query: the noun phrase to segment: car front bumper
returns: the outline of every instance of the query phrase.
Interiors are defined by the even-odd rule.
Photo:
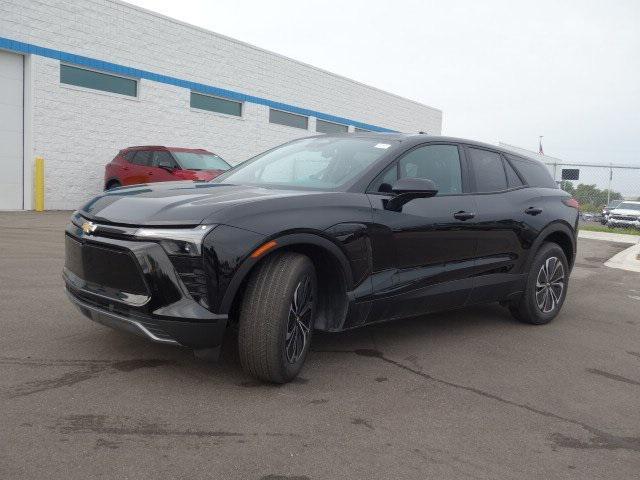
[[[222,344],[229,316],[211,312],[192,298],[166,253],[158,243],[134,241],[95,236],[84,233],[72,224],[67,229],[65,243],[66,248],[63,275],[69,299],[87,318],[107,326],[139,335],[155,342],[184,346],[196,349],[215,348]]]
[[[640,229],[640,220],[626,220],[614,219],[610,217],[607,222],[607,226],[608,225],[615,227],[627,227],[636,228]]]

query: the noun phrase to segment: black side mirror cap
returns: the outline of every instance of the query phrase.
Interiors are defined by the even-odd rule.
[[[392,211],[401,211],[404,204],[412,200],[419,198],[427,198],[435,196],[438,192],[436,185],[432,180],[419,178],[401,178],[394,183],[391,190],[397,195],[385,203],[385,209]]]

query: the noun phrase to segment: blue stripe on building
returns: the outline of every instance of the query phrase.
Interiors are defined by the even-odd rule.
[[[357,128],[379,132],[395,132],[393,130],[349,119],[263,98],[213,86],[172,77],[79,55],[0,37],[0,48],[24,54],[31,54],[54,59],[67,63],[111,73],[163,83],[233,100],[253,103],[296,114],[315,117],[326,121],[348,125],[352,125]]]

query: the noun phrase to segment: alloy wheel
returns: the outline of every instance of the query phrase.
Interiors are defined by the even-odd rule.
[[[290,307],[285,342],[285,350],[287,361],[291,364],[295,364],[303,353],[309,337],[311,327],[313,306],[313,295],[311,277],[305,276],[298,284],[294,292]]]
[[[557,257],[553,256],[548,258],[542,265],[539,271],[536,281],[536,290],[535,295],[537,305],[541,312],[547,314],[553,311],[559,306],[565,286],[565,280],[564,267],[562,263]]]

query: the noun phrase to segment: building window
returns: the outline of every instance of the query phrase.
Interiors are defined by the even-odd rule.
[[[360,128],[356,127],[354,129],[355,132],[370,132],[370,130]]]
[[[348,133],[348,126],[318,119],[316,121],[316,132],[331,134],[336,133]]]
[[[190,106],[193,108],[215,112],[240,117],[242,114],[242,103],[217,97],[197,93],[192,91],[190,99]]]
[[[308,129],[308,117],[285,112],[279,110],[269,109],[269,122],[282,125],[303,129]]]
[[[117,76],[62,64],[60,66],[60,82],[65,84],[130,96],[137,97],[137,81],[132,79]]]

